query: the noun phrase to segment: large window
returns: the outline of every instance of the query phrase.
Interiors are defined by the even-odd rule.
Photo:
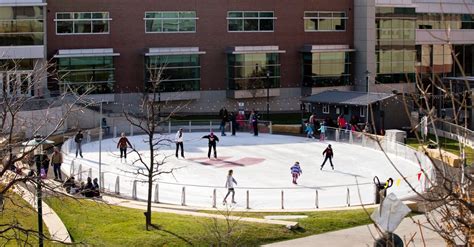
[[[377,7],[376,14],[377,41],[376,46],[377,72],[376,83],[390,83],[413,82],[415,78],[415,62],[416,58],[415,39],[415,26],[416,16],[414,8],[381,7]]]
[[[273,12],[267,11],[253,11],[255,12],[247,11],[232,11],[228,13],[227,19],[228,21],[228,32],[270,32],[274,31],[274,20],[276,19]]]
[[[186,54],[184,55],[168,55],[146,56],[147,75],[147,85],[150,90],[149,84],[155,82],[160,82],[159,87],[160,92],[200,91],[200,64],[199,55],[195,54]]]
[[[453,14],[431,13],[417,13],[417,29],[449,29],[453,30],[466,29],[474,29],[474,15],[470,14]]]
[[[68,34],[109,34],[109,21],[111,20],[108,12],[58,12],[55,19],[56,25],[56,33],[61,35]]]
[[[261,89],[269,87],[272,88],[276,88],[280,87],[280,59],[278,53],[256,53],[252,54],[228,54],[228,77],[229,89],[234,90],[244,90]]]
[[[19,60],[0,60],[0,96],[4,91],[9,95],[18,95],[33,96],[34,94],[33,71],[37,60],[33,59],[21,59]]]
[[[115,70],[112,56],[99,56],[95,57],[78,57],[58,58],[58,78],[61,91],[70,91],[72,90],[79,93],[89,92],[92,94],[100,94],[113,93],[115,80],[114,75]]]
[[[35,6],[30,6],[28,7],[0,7],[0,46],[9,46],[44,45],[44,22],[43,7]]]
[[[192,32],[196,32],[196,22],[197,18],[196,16],[196,12],[192,11],[171,12],[168,11],[164,12],[145,12],[145,23],[146,33],[161,33]]]
[[[304,23],[306,32],[319,31],[345,31],[346,27],[347,17],[345,12],[308,11],[304,13]]]
[[[303,86],[308,87],[317,87],[332,86],[349,85],[351,73],[350,72],[350,52],[341,51],[339,52],[331,52],[311,53],[307,52],[303,53]]]

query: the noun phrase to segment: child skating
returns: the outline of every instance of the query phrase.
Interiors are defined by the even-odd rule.
[[[235,179],[233,177],[233,170],[229,170],[225,185],[225,186],[228,190],[228,191],[223,201],[223,205],[224,205],[228,202],[226,200],[230,193],[232,193],[232,203],[234,204],[236,203],[234,197],[235,197],[234,182],[236,186],[237,184],[237,183]]]
[[[302,174],[301,166],[300,168],[299,162],[295,162],[295,164],[290,168],[293,180],[293,184],[297,185],[297,181],[298,177]]]
[[[306,126],[305,129],[306,134],[307,132],[307,137],[310,138],[314,138],[313,133],[314,135],[314,131],[312,125],[310,123],[306,123],[305,126]]]
[[[320,141],[325,141],[325,134],[327,127],[325,126],[325,122],[323,122],[318,130],[320,131]]]

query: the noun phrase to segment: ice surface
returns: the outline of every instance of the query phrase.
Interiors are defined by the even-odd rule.
[[[185,159],[174,157],[175,144],[171,143],[167,146],[162,147],[162,154],[169,156],[161,169],[165,171],[176,168],[172,175],[164,174],[159,177],[159,202],[181,204],[183,187],[185,187],[185,201],[187,205],[211,207],[213,203],[213,190],[216,189],[217,206],[222,208],[222,200],[226,193],[224,186],[228,169],[234,169],[234,177],[237,181],[236,192],[237,207],[246,208],[246,191],[249,191],[249,208],[268,209],[282,209],[282,190],[283,192],[283,207],[287,209],[306,209],[338,206],[355,205],[374,202],[374,187],[372,183],[373,176],[377,176],[384,181],[390,176],[396,180],[401,177],[392,166],[383,152],[355,145],[335,142],[321,142],[301,137],[265,134],[255,137],[248,133],[237,133],[237,136],[217,136],[221,139],[217,146],[218,160],[207,158],[208,141],[200,137],[209,133],[184,133]],[[131,165],[139,157],[133,153],[129,153],[126,163],[122,163],[119,157],[119,151],[116,147],[118,138],[103,140],[101,158],[105,189],[114,191],[117,176],[120,176],[120,194],[132,196],[133,180],[145,179],[130,172],[137,172]],[[99,157],[99,141],[82,145],[84,158],[74,158],[74,148],[71,144],[70,153],[65,158],[65,163],[62,168],[68,175],[71,170],[70,163],[74,160],[74,173],[78,172],[79,164],[83,173],[83,180],[87,177],[91,167],[92,177],[98,177]],[[393,155],[388,155],[392,161],[403,174],[418,190],[422,186],[416,179],[419,168],[418,164]],[[128,137],[133,146],[142,152],[148,161],[147,145],[145,135]],[[322,153],[328,144],[332,144],[334,155],[333,162],[336,170],[332,170],[329,161],[322,170],[319,169],[324,157]],[[392,192],[400,198],[412,195],[411,189],[402,181],[399,187],[395,185],[387,191]],[[290,170],[295,161],[299,161],[303,172],[298,181],[298,185],[293,185]],[[147,184],[137,182],[137,197],[144,200],[147,195]],[[174,140],[174,134],[163,137]]]

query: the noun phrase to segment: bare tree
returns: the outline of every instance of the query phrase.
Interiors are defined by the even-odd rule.
[[[176,168],[172,168],[167,170],[162,168],[170,156],[162,153],[162,148],[170,145],[172,141],[169,137],[161,133],[162,131],[161,125],[169,120],[174,114],[182,109],[186,105],[180,105],[176,107],[169,113],[162,117],[161,111],[162,103],[160,97],[160,93],[163,86],[163,73],[166,66],[161,66],[157,68],[149,68],[150,75],[148,87],[145,91],[142,96],[139,112],[134,115],[123,107],[123,113],[128,122],[145,134],[146,138],[144,141],[148,147],[147,151],[142,151],[132,146],[132,153],[136,154],[138,158],[131,163],[130,165],[133,170],[133,174],[141,176],[145,178],[142,182],[146,183],[148,187],[147,202],[147,210],[145,214],[146,222],[146,228],[148,231],[150,226],[154,226],[151,221],[152,213],[151,209],[153,184],[161,174],[172,174]]]
[[[452,66],[457,67],[462,75],[454,88],[452,82],[447,81],[440,75],[434,73],[434,69],[429,70],[433,73],[428,82],[422,80],[421,73],[417,73],[415,84],[417,93],[404,93],[402,103],[408,117],[415,108],[422,115],[428,117],[427,126],[431,135],[427,143],[420,133],[424,130],[421,122],[411,122],[411,131],[415,134],[417,142],[421,145],[421,149],[427,156],[432,163],[435,176],[430,176],[431,171],[421,170],[421,174],[426,178],[429,189],[426,193],[420,193],[415,189],[416,185],[406,179],[407,175],[402,173],[386,152],[386,157],[401,177],[416,194],[415,200],[419,201],[419,207],[424,209],[428,224],[420,224],[420,222],[414,221],[420,228],[432,230],[445,240],[448,246],[474,246],[474,207],[473,203],[474,187],[472,175],[474,174],[472,164],[467,164],[465,156],[468,136],[473,138],[472,131],[468,128],[466,116],[472,111],[472,91],[461,63],[449,39],[449,27],[445,33],[448,39],[444,41],[443,46],[449,47],[449,57],[454,61]],[[443,150],[441,137],[447,131],[441,128],[444,124],[454,126],[454,135],[457,140],[462,163],[459,167],[452,167],[448,165],[447,153]],[[443,97],[445,104],[434,105],[433,97]],[[446,117],[441,113],[443,108],[450,108],[452,113],[451,117]],[[386,151],[379,138],[367,136],[378,143],[380,149]],[[434,148],[428,148],[428,143],[434,144]],[[374,113],[370,111],[371,117],[374,121]],[[372,124],[375,128],[375,120]]]
[[[23,170],[32,164],[28,162],[39,145],[32,146],[26,149],[21,144],[36,135],[41,135],[41,141],[62,133],[65,129],[66,118],[75,108],[75,102],[85,96],[72,93],[63,94],[54,99],[47,99],[46,90],[47,77],[52,67],[49,63],[37,62],[33,68],[23,68],[23,60],[2,60],[3,62],[0,68],[0,120],[0,154],[2,158],[0,165],[0,200],[14,202],[11,191],[14,187],[30,183],[37,186],[41,185],[46,190],[54,192],[54,187],[37,178],[41,175],[34,172],[27,173]],[[29,240],[33,236],[37,238],[41,235],[37,230],[29,229],[15,221],[0,225],[0,236],[8,236],[9,232],[14,232],[14,239],[4,239],[8,242],[14,240],[23,245],[29,245]],[[20,204],[14,204],[14,208],[20,211],[28,210]],[[29,167],[32,171],[36,169]],[[47,239],[43,234],[42,238]]]

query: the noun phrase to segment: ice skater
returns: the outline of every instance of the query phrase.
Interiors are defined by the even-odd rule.
[[[307,134],[307,138],[314,138],[313,133],[314,135],[314,131],[311,124],[309,123],[304,124],[306,125],[305,131]]]
[[[318,130],[320,131],[320,141],[325,141],[325,134],[327,127],[326,128],[326,124],[327,123],[323,122]]]
[[[225,186],[228,190],[228,191],[223,201],[223,205],[224,205],[228,202],[226,200],[230,193],[232,193],[232,203],[235,204],[235,197],[234,182],[236,186],[237,185],[237,181],[233,178],[233,170],[229,170],[227,178],[225,185]]]
[[[333,150],[330,144],[329,144],[327,148],[322,152],[323,156],[325,156],[324,162],[322,164],[320,170],[322,170],[327,160],[329,159],[331,167],[332,167],[332,170],[334,170],[334,167],[332,162],[332,158],[334,153],[333,154]]]
[[[84,135],[83,137],[82,131],[80,128],[75,136],[74,140],[76,144],[76,153],[75,157],[77,158],[79,152],[81,158],[83,158],[82,151],[82,142]]]
[[[178,158],[179,147],[180,148],[181,146],[181,157],[184,158],[184,151],[183,140],[184,142],[183,130],[181,127],[176,134],[175,138],[176,146],[176,158]]]
[[[290,168],[293,180],[293,184],[297,185],[297,181],[298,177],[302,174],[302,171],[298,161]]]
[[[216,142],[219,142],[219,138],[212,132],[210,134],[202,137],[204,139],[208,139],[208,157],[210,160],[211,154],[211,148],[213,148],[214,152],[214,158],[218,159],[217,158],[216,146]]]
[[[123,157],[126,162],[127,154],[127,149],[128,145],[131,149],[132,147],[132,146],[128,139],[125,135],[125,133],[121,133],[121,137],[118,142],[116,147],[120,149],[120,158],[122,162],[122,159]]]

